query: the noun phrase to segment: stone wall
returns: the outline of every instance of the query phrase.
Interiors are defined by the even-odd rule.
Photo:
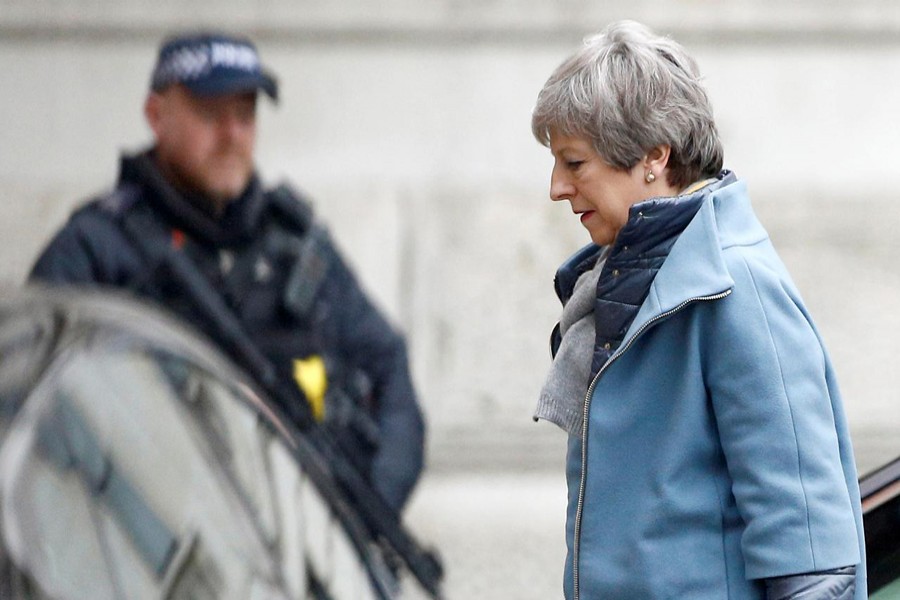
[[[286,178],[309,194],[372,293],[408,336],[415,375],[431,423],[432,464],[479,464],[489,458],[519,465],[559,462],[563,439],[549,424],[531,424],[530,415],[548,362],[548,337],[558,312],[552,292],[552,275],[558,263],[588,239],[567,208],[547,201],[550,155],[530,137],[529,118],[534,98],[550,71],[587,35],[614,18],[633,17],[676,37],[694,53],[706,78],[725,143],[727,165],[748,181],[758,209],[817,318],[839,369],[863,468],[900,450],[893,441],[900,419],[898,352],[900,276],[894,266],[900,224],[896,106],[900,106],[900,9],[891,1],[699,2],[473,1],[196,1],[96,0],[0,0],[0,115],[0,199],[5,215],[1,222],[0,281],[18,286],[38,249],[77,203],[112,184],[118,152],[140,148],[150,139],[140,111],[156,46],[161,35],[176,27],[210,25],[250,32],[282,84],[282,103],[262,106],[259,155],[261,174],[271,182]]]

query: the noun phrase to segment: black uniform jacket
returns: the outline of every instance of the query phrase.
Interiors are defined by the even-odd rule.
[[[255,176],[242,196],[228,205],[221,217],[213,218],[201,198],[186,198],[169,185],[156,168],[151,151],[122,158],[119,181],[112,193],[91,201],[76,211],[39,257],[30,275],[31,279],[60,284],[102,285],[124,288],[164,305],[202,328],[203,322],[177,285],[161,276],[132,236],[145,234],[125,224],[136,215],[151,220],[156,230],[166,232],[151,243],[168,244],[186,254],[221,295],[250,336],[286,380],[293,380],[293,360],[313,355],[324,356],[331,390],[343,382],[360,409],[356,415],[343,414],[347,424],[356,419],[351,452],[388,503],[399,511],[409,495],[423,467],[424,424],[411,381],[404,340],[369,301],[323,228],[315,224],[310,207],[286,187],[264,190]]]

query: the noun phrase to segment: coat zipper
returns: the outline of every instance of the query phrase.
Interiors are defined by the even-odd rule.
[[[591,381],[585,397],[582,432],[581,467],[580,482],[573,539],[573,588],[574,600],[579,600],[580,596],[579,581],[579,565],[581,525],[585,492],[586,476],[588,414],[592,393],[600,377],[610,365],[629,349],[632,344],[649,328],[661,320],[669,317],[695,302],[719,300],[729,295],[733,290],[729,289],[713,295],[696,297],[685,300],[677,306],[648,320],[600,369]]]

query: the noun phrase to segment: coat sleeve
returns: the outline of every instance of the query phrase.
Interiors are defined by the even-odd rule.
[[[412,383],[404,339],[392,327],[367,297],[349,269],[335,249],[330,269],[339,293],[338,347],[347,362],[364,371],[372,381],[379,435],[379,444],[372,464],[372,479],[376,488],[392,507],[399,512],[408,499],[423,469],[424,455],[425,424]]]
[[[770,258],[771,250],[755,249],[727,253],[726,262],[735,283],[732,295],[715,304],[711,330],[705,331],[706,349],[704,358],[706,383],[727,466],[733,482],[732,491],[745,525],[742,542],[747,578],[756,579],[822,571],[860,563],[860,551],[850,492],[841,461],[838,437],[847,435],[838,390],[828,384],[832,377],[830,364],[817,332],[781,263]]]
[[[825,572],[796,575],[774,578],[766,580],[766,600],[851,600],[855,597],[856,581],[856,570],[855,565]]]

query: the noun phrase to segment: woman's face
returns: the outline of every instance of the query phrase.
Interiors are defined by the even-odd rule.
[[[622,170],[608,165],[596,151],[588,140],[582,137],[567,136],[555,131],[550,132],[550,149],[554,158],[554,165],[551,177],[550,196],[553,201],[568,200],[573,210],[589,233],[593,242],[599,245],[610,245],[627,220],[630,207],[636,203],[651,197],[657,190],[645,180],[647,168],[642,161],[629,170]],[[655,172],[656,182],[664,178],[663,173]]]

